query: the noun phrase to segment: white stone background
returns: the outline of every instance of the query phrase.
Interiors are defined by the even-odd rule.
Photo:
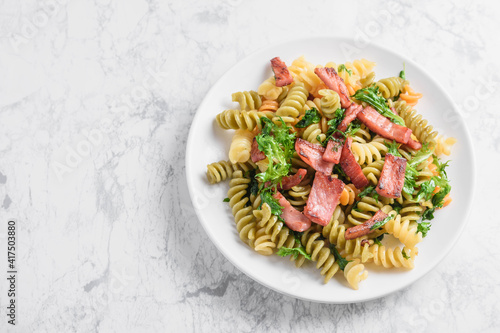
[[[300,332],[304,331],[407,332],[495,332],[500,328],[498,241],[500,222],[495,210],[498,201],[500,149],[499,76],[499,4],[493,1],[312,1],[261,1],[57,0],[35,1],[0,0],[0,187],[1,221],[17,218],[19,234],[18,326],[7,328],[5,315],[0,316],[0,330],[27,332],[202,332]],[[204,95],[226,70],[254,50],[283,41],[318,35],[344,36],[386,46],[409,57],[433,74],[455,100],[473,137],[478,169],[476,193],[471,218],[457,245],[438,267],[410,287],[383,298],[361,304],[329,305],[306,302],[281,295],[254,282],[231,265],[211,243],[192,212],[185,179],[184,155],[189,126]],[[399,9],[390,20],[380,20],[382,10]],[[0,306],[6,306],[6,283],[1,283]]]

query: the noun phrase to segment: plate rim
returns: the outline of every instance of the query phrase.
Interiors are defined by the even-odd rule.
[[[471,177],[471,188],[470,199],[467,203],[464,218],[465,222],[461,226],[453,240],[447,244],[440,253],[440,258],[433,264],[423,270],[417,278],[392,290],[386,292],[362,299],[344,300],[321,300],[303,297],[286,291],[275,288],[256,276],[253,272],[247,270],[243,264],[237,261],[233,261],[223,250],[217,239],[210,232],[207,228],[206,223],[202,222],[204,216],[200,210],[192,204],[194,195],[194,188],[192,173],[192,167],[190,162],[191,150],[194,145],[193,141],[194,134],[192,130],[193,125],[199,121],[200,115],[200,111],[208,102],[208,97],[212,95],[216,89],[221,83],[226,75],[243,62],[246,62],[256,54],[287,45],[292,42],[298,44],[306,42],[326,40],[330,42],[350,42],[355,45],[354,39],[348,37],[331,35],[324,35],[315,37],[305,38],[289,39],[280,43],[273,44],[269,44],[250,53],[224,71],[220,76],[213,84],[197,108],[196,112],[190,125],[188,137],[186,145],[185,166],[185,175],[188,186],[188,190],[191,202],[191,206],[194,210],[198,219],[208,237],[222,255],[233,265],[239,270],[254,281],[272,290],[284,295],[305,301],[326,304],[342,304],[361,303],[385,297],[410,286],[418,281],[439,265],[449,254],[451,250],[457,243],[469,221],[476,190],[476,164],[475,153],[471,134],[463,116],[459,111],[453,99],[443,85],[438,82],[436,78],[420,65],[404,54],[390,49],[384,46],[374,44],[370,42],[365,45],[366,48],[376,48],[400,58],[414,66],[424,74],[426,78],[431,80],[434,84],[440,88],[443,93],[443,97],[447,100],[452,107],[453,111],[459,116],[457,119],[464,129],[465,135],[465,140],[461,137],[462,142],[468,149],[470,153],[471,165],[470,175]]]

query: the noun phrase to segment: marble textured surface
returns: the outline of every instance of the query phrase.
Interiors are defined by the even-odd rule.
[[[15,329],[8,327],[2,310],[0,330],[52,332],[151,332],[155,331],[182,332],[262,332],[343,331],[400,332],[499,331],[500,251],[495,238],[500,232],[500,222],[494,208],[498,203],[500,148],[500,113],[495,105],[500,95],[498,20],[499,6],[495,1],[351,1],[336,5],[326,1],[225,1],[67,0],[27,1],[1,0],[0,5],[0,184],[1,221],[15,217],[19,226],[19,324]],[[185,145],[190,123],[207,90],[227,69],[252,51],[278,42],[315,35],[352,36],[356,40],[385,45],[409,57],[427,69],[449,92],[466,118],[475,144],[478,173],[474,206],[468,226],[450,255],[433,271],[408,288],[376,301],[348,305],[323,305],[289,298],[259,285],[234,268],[210,242],[193,213],[185,179]],[[6,283],[1,284],[0,305],[4,310]],[[394,10],[396,14],[385,19],[383,10]]]

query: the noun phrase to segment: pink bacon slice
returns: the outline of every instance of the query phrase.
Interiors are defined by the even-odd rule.
[[[327,176],[321,173],[316,173],[314,181],[305,207],[304,208],[304,215],[312,221],[320,225],[325,226],[330,222],[334,211],[338,204],[345,185],[341,180],[332,177],[331,175]]]
[[[410,137],[410,138],[406,145],[412,149],[416,150],[420,150],[422,148],[422,144],[418,141],[414,140]]]
[[[341,142],[334,140],[329,140],[328,144],[322,157],[324,161],[332,163],[337,164],[340,162],[341,152],[342,154],[342,148],[343,144]]]
[[[276,86],[278,87],[282,87],[290,84],[293,82],[293,78],[286,65],[279,57],[274,57],[276,58],[271,59],[271,64],[274,75],[276,79]]]
[[[258,144],[255,138],[254,138],[252,142],[251,151],[251,159],[254,163],[264,159],[266,158],[264,152],[260,151],[258,147]]]
[[[410,139],[412,131],[408,128],[391,122],[387,118],[383,116],[374,109],[372,107],[368,106],[358,113],[357,118],[363,123],[372,131],[386,138],[391,140],[395,140],[400,143],[406,144]]]
[[[287,176],[282,178],[281,183],[282,184],[278,184],[277,189],[280,190],[288,190],[297,185],[304,180],[305,177],[307,173],[307,169],[299,169],[295,175]],[[266,182],[265,186],[267,187],[271,185],[271,182]]]
[[[346,109],[345,116],[344,118],[337,128],[339,130],[343,132],[347,130],[348,125],[355,119],[356,119],[358,114],[363,110],[363,106],[353,103]]]
[[[346,174],[346,175],[350,177],[351,181],[358,190],[368,185],[368,180],[365,175],[364,175],[360,166],[357,162],[351,150],[352,138],[348,137],[345,142],[343,147],[340,161],[340,165],[343,170]]]
[[[405,158],[395,156],[391,154],[386,154],[385,158],[385,162],[382,170],[380,178],[376,188],[376,192],[380,195],[387,198],[399,198],[401,195],[401,191],[404,185],[405,172],[407,163]]]
[[[321,68],[315,68],[314,72],[315,72],[318,77],[323,81],[328,88],[335,91],[339,94],[342,108],[348,108],[352,103],[349,98],[349,94],[346,86],[343,80],[338,75],[334,68],[326,67]]]
[[[348,240],[355,239],[362,236],[366,235],[372,232],[371,228],[378,222],[379,222],[385,219],[388,215],[386,214],[381,210],[380,210],[376,212],[372,218],[364,222],[363,224],[348,228],[345,233],[345,239]]]
[[[330,175],[332,172],[334,164],[323,160],[323,156],[325,152],[325,148],[318,144],[313,144],[305,140],[298,138],[295,143],[295,148],[298,154],[302,160],[313,168],[317,171],[325,174],[326,175]]]
[[[285,222],[285,223],[292,231],[302,232],[310,228],[311,224],[311,221],[299,211],[294,208],[288,201],[280,192],[276,192],[273,196],[273,198],[277,199],[279,203],[283,208],[282,213],[280,216]]]

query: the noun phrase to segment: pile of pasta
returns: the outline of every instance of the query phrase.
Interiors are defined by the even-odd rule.
[[[281,248],[301,248],[305,250],[304,254],[289,256],[298,268],[311,260],[323,276],[325,284],[343,268],[343,274],[351,287],[358,290],[358,283],[367,278],[366,262],[386,268],[400,267],[412,270],[418,252],[417,245],[423,238],[422,232],[418,231],[418,223],[424,211],[432,208],[432,202],[428,200],[414,201],[413,197],[404,193],[395,200],[370,194],[360,197],[360,191],[354,185],[347,182],[329,224],[324,227],[315,223],[306,231],[299,233],[290,230],[278,216],[272,214],[270,206],[257,194],[251,192],[252,177],[266,169],[267,161],[255,163],[250,159],[252,140],[263,129],[262,116],[277,124],[286,124],[297,137],[316,144],[325,140],[329,126],[328,122],[341,106],[338,93],[327,88],[313,70],[317,67],[300,56],[287,68],[293,76],[293,83],[287,86],[278,87],[273,76],[264,81],[256,91],[235,92],[231,99],[239,104],[239,108],[225,110],[216,116],[216,122],[222,129],[235,131],[229,152],[229,159],[213,163],[207,166],[208,181],[213,184],[229,179],[228,199],[241,240],[258,253],[264,255],[273,255]],[[448,154],[456,139],[441,137],[415,109],[422,95],[412,90],[408,81],[398,76],[376,80],[374,71],[375,63],[364,59],[344,63],[338,73],[352,96],[360,89],[376,86],[388,105],[403,119],[406,126],[412,130],[413,138],[433,150],[435,155]],[[365,176],[373,187],[377,185],[391,141],[373,133],[362,123],[360,127],[352,136],[352,151]],[[362,224],[380,210],[394,217],[383,226],[364,236],[350,240],[345,240],[345,231],[350,227]],[[297,210],[302,211],[311,191],[312,177],[305,177],[301,183],[281,193]],[[417,166],[416,188],[436,175],[436,166],[431,157]],[[295,127],[298,121],[304,117],[305,113],[314,108],[320,113],[320,120],[304,128]],[[291,160],[291,174],[304,167],[313,176],[314,170],[295,153]],[[405,145],[398,145],[398,153],[409,161],[418,153]],[[332,245],[342,258],[348,261],[347,265],[339,265],[339,259],[332,249]],[[384,245],[390,237],[400,242],[399,246]],[[339,68],[338,64],[330,62],[323,67]],[[447,197],[445,205],[452,200]]]

